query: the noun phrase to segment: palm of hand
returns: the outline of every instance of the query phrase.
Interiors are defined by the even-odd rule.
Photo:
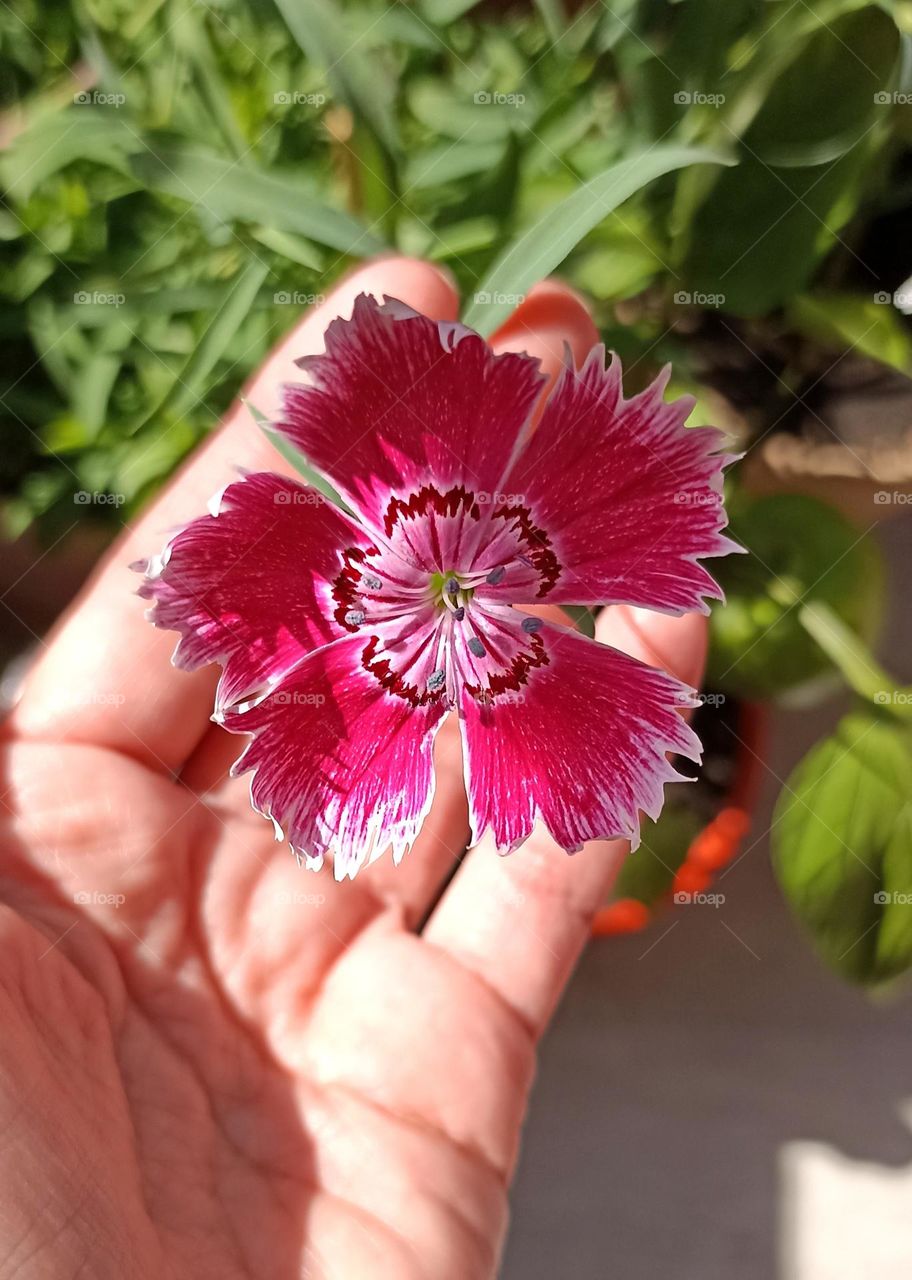
[[[94,1257],[101,1241],[113,1276],[388,1276],[482,1277],[491,1274],[505,1219],[505,1187],[532,1066],[532,1040],[518,1016],[478,977],[410,931],[407,907],[373,895],[369,877],[339,887],[321,903],[323,885],[277,852],[265,823],[247,811],[243,783],[230,784],[222,798],[202,805],[180,785],[119,754],[89,745],[13,742],[8,749],[8,805],[15,828],[3,919],[3,1021],[16,1045],[0,1090],[0,1125],[14,1136],[0,1154],[0,1178],[8,1189],[39,1176],[47,1186],[45,1218],[39,1229],[13,1191],[7,1237],[20,1241],[6,1263],[20,1276],[58,1276],[73,1259]]]
[[[506,1194],[534,1062],[534,1051],[626,847],[597,841],[570,860],[538,829],[515,857],[499,858],[484,840],[451,874],[468,835],[456,725],[446,724],[436,740],[437,793],[416,845],[398,869],[385,857],[342,885],[301,871],[249,807],[246,781],[224,779],[241,743],[211,728],[213,671],[175,672],[166,661],[174,640],[144,623],[127,563],[159,544],[161,531],[196,514],[233,467],[274,468],[278,457],[239,409],[103,567],[35,667],[0,747],[4,793],[0,815],[0,1231],[7,1248],[0,1271],[23,1280],[58,1280],[63,1275],[160,1280],[255,1278],[487,1280],[494,1272],[506,1221]],[[251,402],[266,406],[300,354],[320,349],[326,324],[364,291],[395,296],[427,314],[454,320],[459,304],[450,284],[426,264],[390,259],[358,271],[287,337],[248,389]],[[494,344],[531,351],[554,377],[568,342],[579,365],[597,337],[580,300],[559,285],[534,288]],[[599,616],[598,638],[695,682],[706,650],[703,618],[645,615],[620,607]]]

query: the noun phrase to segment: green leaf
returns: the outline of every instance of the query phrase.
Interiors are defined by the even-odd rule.
[[[137,139],[131,133],[127,121],[112,107],[93,108],[83,104],[74,104],[68,109],[47,117],[41,117],[21,134],[0,160],[0,181],[9,195],[20,201],[27,201],[44,181],[75,161],[89,159],[121,169],[125,167],[125,157],[137,148]]]
[[[773,862],[779,882],[796,915],[810,931],[818,952],[837,972],[854,981],[873,984],[893,978],[912,966],[912,742],[907,731],[867,713],[846,716],[833,736],[818,744],[796,769],[780,795],[773,821]]]
[[[387,85],[377,59],[365,59],[340,20],[341,9],[327,0],[274,0],[299,46],[310,60],[325,71],[333,91],[377,137],[391,156],[398,152],[398,138],[395,120],[391,108],[391,86]]]
[[[576,628],[580,633],[591,639],[595,638],[596,613],[589,606],[569,605],[562,605],[563,611],[568,614],[573,621]]]
[[[613,899],[633,898],[653,907],[672,887],[676,873],[684,861],[690,845],[699,833],[704,821],[695,809],[680,801],[671,801],[665,805],[657,821],[644,823],[640,847],[624,860],[612,892]]]
[[[242,220],[300,235],[345,253],[364,256],[378,252],[384,247],[383,242],[353,217],[317,200],[307,186],[280,172],[259,172],[191,145],[158,146],[150,143],[148,152],[132,157],[131,166],[139,178],[155,189],[167,192],[191,204],[203,207],[215,217],[226,222]]]
[[[428,21],[433,24],[440,26],[448,24],[456,19],[479,3],[479,0],[421,0],[420,7]]]
[[[788,317],[793,326],[800,332],[824,345],[841,351],[856,350],[906,373],[912,372],[912,336],[893,306],[889,295],[861,297],[849,294],[798,295],[789,304]]]
[[[819,28],[777,78],[744,138],[751,155],[772,166],[815,166],[833,161],[852,149],[885,112],[877,97],[890,86],[900,54],[899,34],[894,20],[879,5],[869,5]]]
[[[284,435],[273,428],[266,416],[249,401],[243,401],[254,419],[264,432],[271,443],[283,458],[293,466],[308,484],[319,491],[329,501],[349,515],[354,515],[350,508],[327,479],[311,465],[307,459]]]
[[[561,0],[533,0],[544,24],[553,48],[560,55],[566,57],[568,52],[561,50],[560,43],[567,28],[566,17]]]
[[[854,632],[868,639],[876,627],[881,613],[884,573],[877,545],[829,505],[802,495],[778,494],[747,501],[741,497],[729,502],[732,537],[750,553],[719,560],[715,572],[726,594],[726,604],[713,610],[710,623],[709,683],[723,691],[750,697],[768,697],[788,691],[832,670],[828,657],[801,623],[801,604],[825,604]]]
[[[266,227],[252,227],[251,233],[261,244],[291,261],[315,271],[321,270],[323,266],[323,258],[313,246],[305,240],[289,233]]]
[[[727,311],[756,316],[781,305],[808,286],[816,268],[862,200],[869,172],[888,134],[888,112],[876,97],[891,83],[900,53],[895,23],[880,7],[870,5],[821,26],[819,16],[801,13],[802,22],[815,24],[810,35],[786,45],[778,63],[762,58],[757,84],[752,82],[719,113],[717,136],[729,139],[737,133],[741,155],[738,169],[722,173],[712,183],[686,177],[674,228],[682,249],[683,274],[688,288],[724,296]]]
[[[504,141],[513,133],[525,135],[534,125],[538,111],[529,94],[501,92],[483,85],[477,89],[459,88],[437,80],[426,79],[418,82],[409,94],[409,105],[416,116],[427,128],[462,143],[481,146]]]
[[[513,309],[517,297],[525,294],[531,286],[557,268],[582,239],[620,204],[648,183],[665,174],[693,164],[730,164],[730,160],[720,153],[705,149],[670,145],[658,146],[620,162],[580,187],[548,211],[507,249],[484,279],[465,315],[465,323],[486,335],[491,333]]]
[[[153,418],[177,420],[204,398],[206,381],[245,318],[268,271],[268,266],[255,260],[242,271],[226,290],[221,304],[211,318],[199,342],[180,372],[171,379],[165,394],[146,414],[140,424],[140,428]]]
[[[830,606],[817,602],[801,605],[798,610],[799,621],[830,658],[853,690],[861,696],[879,705],[888,707],[904,718],[912,716],[912,690],[897,688],[894,681],[876,661],[866,645],[846,625]]]
[[[460,145],[447,142],[411,155],[404,168],[404,183],[406,190],[421,190],[451,182],[455,182],[479,173],[486,173],[497,167],[504,155],[506,144],[501,140],[487,143]]]

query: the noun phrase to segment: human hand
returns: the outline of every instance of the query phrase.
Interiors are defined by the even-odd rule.
[[[225,778],[241,744],[209,722],[216,672],[179,673],[167,664],[174,638],[145,624],[127,564],[158,546],[169,528],[194,516],[237,467],[285,469],[241,405],[167,492],[115,548],[46,647],[4,732],[3,864],[0,873],[0,1130],[0,1228],[7,1247],[0,1271],[21,1280],[88,1274],[94,1278],[287,1277],[465,1280],[493,1276],[506,1223],[506,1200],[540,1037],[624,853],[620,842],[594,842],[570,859],[539,831],[509,859],[482,843],[462,860],[468,829],[457,731],[448,723],[436,741],[437,793],[419,840],[398,869],[383,858],[350,883],[301,872],[249,805],[247,782]],[[434,318],[455,319],[459,300],[436,269],[409,260],[386,260],[357,271],[295,329],[254,378],[246,394],[264,412],[275,408],[279,383],[295,378],[294,358],[320,348],[324,327],[361,292],[388,293]],[[616,607],[600,616],[597,637],[695,684],[704,660],[705,620]],[[499,349],[526,349],[556,374],[566,341],[578,363],[597,337],[579,299],[557,284],[534,290],[493,340]]]

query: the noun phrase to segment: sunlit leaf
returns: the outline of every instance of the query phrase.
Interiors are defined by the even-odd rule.
[[[501,323],[531,286],[557,268],[582,239],[615,208],[651,181],[665,174],[692,164],[730,164],[730,160],[722,154],[704,149],[670,145],[654,147],[649,151],[620,162],[579,188],[551,209],[507,248],[481,283],[466,313],[465,323],[488,335]]]

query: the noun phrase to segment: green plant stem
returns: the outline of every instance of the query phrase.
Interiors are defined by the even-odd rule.
[[[797,612],[801,624],[833,662],[853,690],[868,701],[887,707],[899,717],[905,719],[912,718],[912,688],[899,688],[884,669],[877,663],[864,643],[841,619],[830,606],[819,602],[802,604]]]

